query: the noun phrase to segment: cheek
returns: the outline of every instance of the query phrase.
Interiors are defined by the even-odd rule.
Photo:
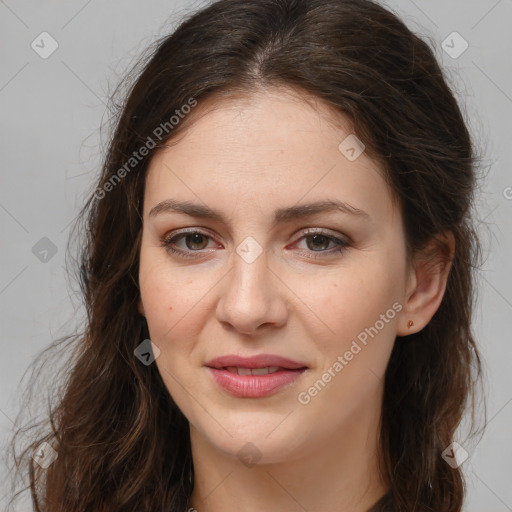
[[[223,275],[213,269],[206,270],[199,265],[187,267],[172,266],[161,249],[150,247],[143,247],[141,251],[139,276],[140,290],[151,339],[162,352],[156,364],[163,364],[167,367],[176,369],[196,359],[195,349],[207,322],[211,320],[212,312],[211,296]]]
[[[296,294],[314,315],[310,315],[310,326],[318,325],[317,337],[324,331],[328,338],[334,336],[338,339],[350,340],[367,327],[374,324],[392,305],[396,300],[398,293],[396,270],[391,261],[383,262],[368,259],[356,265],[340,267],[335,271],[311,276],[301,276],[296,281],[294,288]]]
[[[193,280],[172,269],[160,252],[155,248],[143,248],[141,251],[139,276],[140,292],[152,341],[160,347],[170,338],[180,325],[180,319],[186,320],[187,316],[193,314],[193,307],[197,300],[198,286],[193,286]]]
[[[385,372],[396,337],[397,300],[397,277],[395,273],[400,267],[393,265],[391,260],[376,262],[376,258],[357,268],[338,269],[337,273],[324,280],[302,281],[303,290],[309,290],[310,305],[323,323],[315,321],[320,328],[310,330],[309,335],[321,353],[322,359],[315,375],[302,391],[311,399],[312,406],[304,409],[312,419],[321,415],[331,418],[332,425],[338,425],[352,416],[360,415],[368,404],[376,407]],[[316,384],[325,377],[328,382],[324,387]],[[332,407],[332,404],[344,404],[341,408]]]

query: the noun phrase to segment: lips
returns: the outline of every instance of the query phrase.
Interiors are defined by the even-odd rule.
[[[308,367],[303,363],[279,356],[267,354],[262,354],[257,356],[245,357],[235,355],[223,356],[214,359],[205,364],[216,383],[225,391],[234,396],[244,398],[258,398],[271,395],[297,380]]]
[[[255,369],[269,367],[278,367],[287,370],[293,370],[303,368],[307,368],[306,364],[289,359],[281,356],[268,354],[262,354],[248,357],[244,357],[237,355],[228,355],[215,358],[206,363],[205,366],[212,368],[228,368],[230,367]]]

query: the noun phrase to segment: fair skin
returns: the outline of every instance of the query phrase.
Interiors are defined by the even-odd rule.
[[[139,311],[146,316],[152,341],[161,351],[155,362],[167,389],[189,422],[195,479],[190,505],[200,512],[313,511],[364,512],[386,492],[387,483],[378,470],[378,438],[384,374],[395,339],[421,330],[433,316],[442,299],[449,269],[424,265],[419,260],[411,269],[406,266],[406,247],[400,212],[394,205],[378,165],[364,153],[351,162],[337,147],[352,131],[348,118],[338,115],[336,123],[327,107],[319,102],[313,106],[278,88],[218,102],[181,134],[177,142],[152,157],[146,180],[139,276],[141,296]],[[272,353],[306,363],[307,368],[297,380],[270,396],[257,398],[235,397],[224,391],[211,378],[205,363],[215,357],[228,354],[248,355]],[[326,200],[340,200],[367,213],[359,215],[334,210],[275,222],[275,210]],[[220,211],[222,220],[168,211],[149,216],[151,209],[164,200],[186,201]],[[386,321],[353,358],[333,377],[332,364],[345,354],[359,335],[384,316]],[[173,247],[192,256],[188,258],[168,252],[160,241],[185,228],[193,228],[204,236],[182,236]],[[257,241],[263,252],[250,264],[235,251],[248,235]],[[298,400],[331,367],[331,380],[306,403]],[[255,465],[246,465],[237,454],[248,442],[256,447],[259,459]],[[329,235],[350,242],[340,253]],[[313,240],[309,228],[324,235]]]

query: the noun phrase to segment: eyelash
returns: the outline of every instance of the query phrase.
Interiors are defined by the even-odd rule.
[[[198,250],[194,251],[190,250],[186,251],[180,249],[176,249],[173,245],[182,238],[191,235],[198,234],[211,239],[212,237],[206,233],[196,230],[183,232],[171,236],[163,237],[161,240],[161,246],[165,248],[169,253],[178,255],[179,257],[188,258],[196,258],[204,255],[203,250]],[[337,247],[326,250],[315,251],[311,250],[306,251],[315,259],[334,255],[335,254],[343,254],[350,244],[346,241],[320,230],[321,231],[305,231],[297,241],[311,237],[315,235],[319,235],[325,238],[330,242],[336,243]],[[318,255],[313,253],[320,253]]]

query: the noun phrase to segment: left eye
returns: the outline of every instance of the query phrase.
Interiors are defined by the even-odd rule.
[[[332,248],[327,246],[333,242],[335,246],[340,245],[342,241],[334,237],[323,234],[310,234],[302,237],[300,240],[306,240],[306,245],[309,250],[317,252],[326,250]]]

